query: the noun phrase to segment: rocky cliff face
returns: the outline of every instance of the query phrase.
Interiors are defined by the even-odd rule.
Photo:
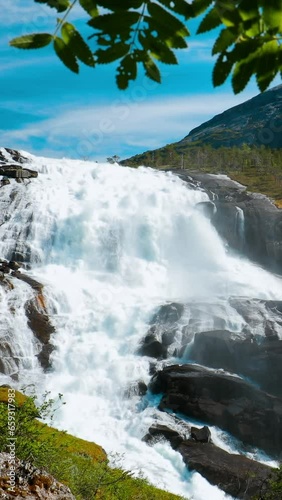
[[[177,143],[177,146],[184,146],[190,143],[198,142],[205,144],[209,144],[213,147],[229,146],[239,146],[243,144],[264,145],[273,148],[282,148],[282,84],[259,95],[216,116],[193,130],[183,139]]]
[[[31,500],[75,500],[75,498],[68,487],[60,483],[52,476],[45,471],[37,468],[31,464],[23,461],[16,458],[11,475],[11,470],[10,455],[6,453],[0,453],[0,495],[2,500],[7,500],[11,499],[18,500],[22,499]]]
[[[254,447],[258,447],[281,461],[282,436],[281,431],[282,415],[281,364],[282,330],[282,302],[239,298],[231,298],[220,303],[194,302],[185,304],[171,303],[162,305],[153,316],[149,328],[140,345],[138,353],[152,358],[151,370],[152,378],[148,389],[161,396],[159,408],[162,412],[168,412],[169,418],[164,426],[159,418],[144,437],[146,443],[153,444],[161,439],[168,440],[173,448],[179,451],[190,470],[196,470],[210,482],[236,498],[253,499],[255,495],[262,499],[268,490],[268,482],[275,471],[269,467],[243,456],[246,451],[253,452]],[[187,420],[197,425],[201,422],[220,428],[240,440],[242,456],[228,452],[215,444],[207,426],[201,429],[188,425]],[[234,321],[236,313],[243,319],[241,331],[229,331],[225,328]],[[280,499],[279,492],[272,499]],[[162,359],[168,360],[163,364]]]
[[[245,187],[227,177],[188,171],[178,170],[174,172],[191,186],[199,186],[206,191],[215,208],[208,215],[221,236],[231,248],[244,254],[251,259],[276,272],[282,273],[282,210],[277,208],[266,196],[256,193],[249,193]],[[207,212],[208,205],[199,207]]]

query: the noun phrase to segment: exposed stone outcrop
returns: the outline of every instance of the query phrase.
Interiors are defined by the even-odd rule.
[[[216,485],[228,494],[238,498],[249,500],[264,494],[268,487],[268,482],[274,473],[274,469],[258,462],[241,455],[229,453],[211,443],[211,434],[209,429],[206,425],[202,428],[190,427],[187,437],[179,426],[178,418],[173,423],[171,414],[170,417],[172,426],[156,423],[149,428],[147,433],[142,440],[151,446],[160,440],[166,440],[171,444],[172,448],[178,451],[182,456],[185,463],[189,469],[198,472],[212,484]],[[276,500],[280,500],[278,494]]]
[[[236,373],[247,377],[259,385],[263,390],[276,395],[282,397],[282,388],[281,384],[282,376],[282,340],[272,337],[263,339],[260,343],[254,335],[246,333],[237,333],[226,331],[214,331],[200,332],[195,334],[194,341],[189,352],[189,358],[197,363],[214,368],[222,368],[230,372]]]
[[[11,260],[10,262],[2,260],[0,263],[0,285],[6,289],[6,293],[13,289],[16,284],[16,280],[23,281],[34,290],[34,297],[25,303],[25,312],[28,320],[28,324],[38,342],[39,351],[37,355],[39,362],[45,371],[51,367],[50,356],[55,347],[51,344],[51,336],[55,331],[55,327],[51,324],[47,310],[43,290],[43,285],[26,274],[19,272],[20,264]],[[16,377],[19,369],[19,360],[17,354],[17,346],[11,345],[8,340],[13,338],[13,332],[9,331],[7,336],[3,337],[0,346],[0,372]]]
[[[164,438],[170,442],[171,446],[175,449],[183,442],[183,438],[177,430],[173,429],[166,425],[157,423],[148,428],[148,433],[144,436],[142,440],[148,444],[153,444],[159,440]]]
[[[1,186],[8,184],[9,178],[18,180],[25,179],[34,178],[38,176],[38,172],[28,168],[23,167],[23,163],[24,164],[28,163],[28,159],[24,156],[18,151],[8,148],[0,148],[0,175],[4,176],[4,182],[2,179]]]
[[[190,184],[200,186],[206,191],[216,208],[213,214],[209,211],[212,222],[222,237],[227,241],[231,248],[244,253],[245,255],[272,270],[282,273],[282,210],[278,209],[266,196],[260,194],[248,192],[245,187],[225,176],[220,176],[190,171],[177,170],[173,172]]]
[[[277,457],[281,456],[282,444],[282,399],[268,394],[236,376],[232,376],[197,365],[186,364],[181,366],[177,365],[168,366],[153,376],[150,388],[154,393],[164,393],[159,408],[163,410],[169,410],[182,413],[191,418],[220,427],[247,444],[258,447]]]
[[[28,162],[28,158],[23,155],[20,151],[9,148],[0,148],[0,165],[4,163],[4,164],[11,160],[20,164],[23,164]]]
[[[282,148],[281,131],[282,91],[282,85],[279,85],[227,110],[215,116],[211,119],[190,131],[191,132],[174,146],[183,147],[196,142],[205,145],[209,144],[214,148],[225,146],[229,147],[234,146],[241,146],[245,144],[255,145],[259,146],[263,145],[273,148]]]
[[[0,166],[0,175],[7,177],[5,178],[20,179],[25,179],[34,178],[38,177],[38,172],[30,169],[24,168],[18,165],[12,164],[7,164],[4,166]]]
[[[142,340],[138,352],[140,354],[158,359],[165,359],[172,354],[170,348],[174,341],[178,330],[177,325],[184,311],[184,305],[180,303],[169,303],[161,306],[153,316],[150,322],[151,326],[146,335]]]
[[[215,485],[233,497],[248,500],[253,499],[255,495],[263,495],[267,490],[267,481],[269,481],[273,472],[271,468],[258,462],[251,460],[246,457],[235,454],[231,454],[219,448],[211,443],[201,443],[191,440],[187,440],[181,442],[177,450],[182,456],[185,463],[190,470],[195,470],[205,477],[210,483]],[[279,500],[279,493],[275,499]]]
[[[68,487],[58,482],[55,478],[45,471],[36,468],[28,462],[25,462],[15,458],[14,470],[15,474],[11,476],[11,464],[9,463],[10,455],[6,453],[0,453],[0,496],[2,500],[20,500],[24,499],[29,500],[75,500],[75,498]]]

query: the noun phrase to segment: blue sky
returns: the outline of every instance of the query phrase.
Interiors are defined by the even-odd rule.
[[[116,154],[123,158],[182,139],[192,129],[218,113],[259,93],[254,81],[238,96],[233,95],[230,82],[217,89],[212,88],[211,74],[214,61],[210,55],[214,33],[189,38],[189,48],[178,52],[179,67],[162,65],[163,81],[161,85],[147,79],[142,75],[125,91],[119,91],[115,84],[115,67],[111,65],[89,68],[82,65],[79,76],[71,73],[57,58],[49,47],[40,50],[26,51],[9,47],[8,42],[13,37],[28,33],[54,30],[56,11],[31,0],[9,0],[1,3],[0,63],[1,75],[0,80],[1,146],[23,149],[38,155],[55,157],[86,158],[102,161],[107,157]],[[83,29],[87,17],[79,6],[71,15],[77,26]],[[195,31],[195,24],[187,23],[191,32]]]

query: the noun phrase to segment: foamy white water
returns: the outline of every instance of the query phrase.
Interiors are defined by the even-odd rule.
[[[175,493],[198,500],[218,500],[229,498],[217,488],[210,485],[198,474],[188,473],[179,454],[173,451],[167,443],[158,443],[152,449],[140,440],[154,421],[169,421],[170,417],[158,411],[155,398],[147,398],[147,404],[140,404],[139,396],[125,397],[126,390],[136,381],[149,382],[149,359],[135,354],[140,341],[146,333],[151,315],[157,306],[171,300],[187,301],[196,300],[208,301],[219,305],[229,296],[244,296],[268,299],[282,299],[282,284],[280,279],[245,260],[230,256],[212,225],[194,206],[199,202],[209,199],[203,191],[190,189],[178,177],[144,168],[131,169],[114,165],[30,157],[31,167],[39,171],[39,177],[27,185],[11,185],[1,189],[0,196],[4,203],[16,189],[18,194],[9,205],[7,221],[0,229],[0,256],[8,256],[17,239],[17,249],[29,248],[34,276],[43,282],[50,307],[50,314],[56,330],[53,340],[56,350],[53,356],[54,372],[38,377],[38,366],[30,367],[40,393],[46,388],[55,393],[62,392],[66,403],[58,418],[57,425],[78,436],[101,444],[109,452],[124,454],[123,466],[136,472],[141,471],[154,484]],[[244,320],[238,315],[227,320],[234,331],[240,331]]]

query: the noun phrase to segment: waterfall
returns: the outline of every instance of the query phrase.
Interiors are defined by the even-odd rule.
[[[166,443],[159,443],[150,449],[141,439],[154,420],[169,422],[170,415],[157,411],[157,398],[149,395],[141,404],[139,395],[126,396],[129,387],[138,381],[149,382],[150,359],[136,354],[140,341],[147,331],[150,319],[157,306],[172,300],[184,302],[196,300],[212,304],[220,309],[226,298],[246,296],[267,299],[282,299],[281,280],[244,259],[227,254],[224,244],[208,219],[195,208],[198,203],[209,200],[207,194],[200,189],[194,190],[173,174],[160,172],[147,168],[132,169],[115,165],[79,161],[37,158],[27,154],[31,168],[39,171],[39,177],[28,184],[10,184],[0,189],[0,199],[5,212],[5,221],[0,227],[0,256],[8,259],[17,252],[27,259],[30,267],[29,274],[44,283],[44,294],[51,307],[50,316],[56,330],[52,340],[56,348],[52,355],[53,371],[38,375],[38,367],[30,364],[21,367],[20,378],[23,382],[29,369],[29,383],[32,373],[39,394],[48,389],[54,394],[63,393],[66,404],[58,415],[57,426],[82,438],[94,441],[103,446],[108,453],[116,452],[124,455],[124,468],[141,472],[154,484],[175,493],[198,500],[228,498],[222,491],[212,486],[197,473],[188,473],[179,454]],[[242,317],[233,314],[231,319],[226,315],[226,324],[235,331],[240,331],[243,323]],[[27,359],[31,359],[26,335],[16,340]],[[242,217],[238,211],[238,231],[242,228]]]
[[[241,250],[244,248],[245,238],[245,223],[244,212],[240,207],[236,206],[235,223],[235,231],[239,241]]]

